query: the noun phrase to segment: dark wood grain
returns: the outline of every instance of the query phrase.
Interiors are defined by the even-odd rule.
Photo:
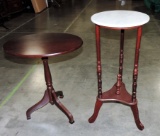
[[[28,58],[38,58],[54,56],[63,54],[71,52],[81,47],[82,43],[83,43],[80,37],[71,34],[63,33],[44,33],[42,34],[35,34],[23,36],[22,37],[10,40],[9,41],[5,43],[3,47],[5,52],[11,55]]]
[[[74,123],[74,120],[72,115],[66,107],[62,104],[58,98],[63,98],[63,92],[61,91],[55,91],[55,90],[52,84],[52,77],[50,71],[50,69],[48,63],[48,57],[59,55],[71,52],[81,47],[83,42],[81,38],[77,36],[71,34],[63,33],[45,33],[41,34],[35,34],[23,36],[19,38],[17,38],[10,40],[3,45],[4,52],[9,54],[12,55],[24,58],[41,58],[43,62],[44,69],[44,73],[46,84],[46,89],[43,98],[38,102],[27,110],[26,113],[27,119],[31,119],[31,114],[35,111],[43,107],[49,103],[53,105],[54,104],[68,117],[70,124]]]

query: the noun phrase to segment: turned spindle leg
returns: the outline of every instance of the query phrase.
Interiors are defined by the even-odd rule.
[[[116,90],[116,94],[119,95],[120,93],[120,89],[122,81],[123,68],[123,64],[124,52],[123,54],[124,50],[124,31],[122,28],[120,38],[120,46],[119,61],[119,74],[117,76]]]
[[[101,59],[101,55],[100,40],[100,26],[96,25],[95,27],[96,35],[96,49],[97,53],[96,51],[97,55],[97,72],[98,86],[98,98],[101,98],[102,94],[102,76],[101,78],[102,74]]]
[[[119,73],[121,76],[121,82],[122,80],[123,69],[123,65],[124,51],[124,30],[121,30],[120,44],[120,48],[119,61]]]
[[[132,101],[135,102],[136,100],[136,92],[137,86],[138,72],[138,64],[139,58],[140,46],[142,31],[142,27],[138,27],[137,36],[136,46],[135,53],[134,68],[133,73],[133,77],[132,92]]]
[[[49,67],[48,62],[48,58],[46,57],[47,58],[42,58],[44,68],[44,72],[46,84],[49,95],[49,101],[51,104],[55,104],[54,103],[52,96],[52,93],[55,93],[55,91],[52,85],[52,79]]]
[[[136,97],[137,82],[138,76],[138,64],[139,58],[140,46],[142,31],[142,27],[138,27],[137,34],[137,39],[136,43],[135,56],[134,64],[133,77],[132,92],[132,101],[135,102],[136,102],[136,104],[131,106],[132,111],[134,116],[137,127],[141,130],[145,129],[144,128],[143,124],[141,123],[139,118],[139,114]]]
[[[90,117],[88,121],[90,122],[88,123],[93,123],[96,119],[98,115],[100,109],[102,105],[102,102],[98,100],[98,98],[101,98],[102,96],[102,76],[101,78],[102,74],[101,60],[101,56],[100,41],[100,26],[96,25],[95,24],[96,38],[96,45],[97,61],[97,71],[98,87],[98,94],[97,99],[95,106],[93,115]]]

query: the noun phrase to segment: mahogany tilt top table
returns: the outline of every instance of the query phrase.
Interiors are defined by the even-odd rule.
[[[8,54],[24,58],[41,58],[43,62],[44,68],[44,74],[47,88],[45,91],[43,98],[37,103],[27,110],[26,115],[28,120],[29,119],[31,118],[31,113],[35,111],[49,103],[53,105],[54,104],[68,117],[70,124],[74,123],[74,120],[72,115],[59,100],[58,97],[63,98],[63,92],[61,91],[55,91],[52,84],[52,79],[48,63],[48,57],[50,57],[67,53],[71,52],[81,47],[83,43],[82,39],[79,37],[71,34],[63,33],[45,33],[41,34],[33,34],[24,36],[10,40],[3,45],[4,52]]]
[[[142,26],[148,22],[150,17],[146,14],[139,12],[135,11],[123,10],[114,10],[112,11],[105,11],[94,14],[91,18],[91,20],[95,25],[96,39],[96,43],[97,63],[97,68],[98,88],[98,94],[93,115],[89,118],[89,122],[92,123],[95,121],[98,115],[100,109],[103,103],[108,102],[117,102],[130,106],[134,116],[136,125],[137,125],[138,129],[143,130],[144,128],[143,124],[140,122],[136,96],[137,81],[138,75],[138,63],[139,57],[140,45],[142,33]],[[100,28],[104,28],[116,30],[120,30],[121,35],[120,36],[120,43],[119,64],[119,72],[117,76],[117,81],[110,90],[106,91],[102,93],[102,76],[101,55],[100,34]],[[137,38],[135,52],[134,66],[133,73],[132,94],[132,96],[128,93],[122,80],[123,68],[123,64],[124,52],[123,54],[124,48],[124,34],[125,30],[129,30],[130,29],[137,29]]]

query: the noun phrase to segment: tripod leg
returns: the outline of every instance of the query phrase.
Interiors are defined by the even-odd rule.
[[[98,115],[100,109],[102,105],[102,102],[97,99],[95,106],[94,112],[92,116],[90,117],[88,121],[90,122],[88,123],[93,123],[96,119]]]
[[[143,124],[141,123],[139,117],[139,113],[138,109],[137,104],[133,105],[132,104],[131,109],[132,111],[134,116],[135,122],[137,126],[138,129],[143,130],[144,128]]]
[[[27,110],[26,114],[27,118],[27,119],[31,119],[31,114],[35,111],[43,107],[47,104],[49,103],[48,91],[46,90],[44,95],[42,99],[37,103]]]
[[[53,95],[54,99],[53,97],[55,105],[68,117],[69,121],[69,123],[73,124],[74,122],[73,116],[72,115],[65,106],[61,103],[57,97],[57,95],[56,97],[54,93]]]
[[[48,58],[42,58],[44,66],[45,79],[47,87],[48,93],[48,97],[49,101],[51,104],[55,104],[64,114],[68,117],[69,121],[71,124],[74,123],[74,120],[72,115],[60,101],[59,101],[58,97],[62,98],[63,96],[63,95],[62,91],[57,91],[56,93],[52,85],[52,79],[48,63]]]

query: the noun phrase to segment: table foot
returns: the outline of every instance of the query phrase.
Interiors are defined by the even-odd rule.
[[[70,123],[71,124],[72,124],[76,121],[73,120],[68,122]]]
[[[30,119],[31,119],[31,114],[35,111],[43,107],[49,103],[48,91],[46,90],[44,95],[42,99],[37,103],[30,108],[26,111],[27,120]]]
[[[90,117],[88,121],[90,122],[88,123],[93,123],[96,119],[98,115],[100,109],[102,105],[102,102],[97,99],[95,106],[94,112],[92,116]]]
[[[143,130],[144,128],[144,127],[139,118],[139,113],[138,108],[136,103],[135,105],[131,105],[131,109],[133,113],[136,125],[139,130]]]

